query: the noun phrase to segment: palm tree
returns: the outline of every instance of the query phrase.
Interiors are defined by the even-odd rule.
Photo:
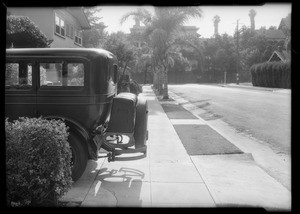
[[[216,37],[219,33],[218,32],[218,25],[221,20],[219,16],[217,15],[216,14],[213,18],[214,26],[214,34]]]
[[[160,70],[163,75],[163,99],[168,99],[168,80],[167,76],[168,70],[174,61],[170,55],[171,49],[175,44],[175,40],[178,29],[190,18],[198,18],[202,17],[202,10],[198,7],[155,7],[153,15],[145,9],[140,8],[135,11],[130,12],[124,15],[121,19],[121,24],[123,24],[128,18],[132,16],[138,19],[145,24],[146,28],[144,34],[148,39],[148,41],[153,50],[153,54],[155,65],[154,67],[160,68]]]
[[[255,29],[255,20],[254,19],[256,15],[256,11],[252,9],[248,12],[250,13],[248,14],[250,18],[251,27],[251,31],[254,31]]]

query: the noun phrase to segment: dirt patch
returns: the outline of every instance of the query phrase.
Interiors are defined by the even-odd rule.
[[[222,116],[209,111],[206,112],[198,115],[201,117],[201,118],[207,121],[212,120],[214,120],[222,118]]]
[[[206,155],[227,154],[236,154],[243,153],[242,151],[226,139],[221,135],[207,125],[173,125],[180,139],[186,150],[189,155]]]
[[[179,105],[172,103],[161,103],[162,108],[163,108],[166,113],[168,117],[168,118],[173,119],[199,119],[195,116],[190,112],[185,109],[180,105]]]

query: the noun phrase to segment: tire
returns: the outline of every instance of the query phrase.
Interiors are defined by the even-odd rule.
[[[148,106],[147,101],[144,97],[140,96],[138,98],[138,102],[136,106],[136,115],[134,132],[135,146],[135,148],[140,148],[145,146],[146,145],[148,130],[147,132],[148,116]]]
[[[87,151],[80,137],[77,135],[71,132],[69,138],[69,143],[71,148],[72,154],[71,162],[72,180],[75,182],[80,178],[85,170],[87,163],[88,158]]]

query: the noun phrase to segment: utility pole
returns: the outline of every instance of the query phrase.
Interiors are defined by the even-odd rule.
[[[239,65],[240,61],[239,50],[239,18],[237,21],[237,42],[236,46],[237,50],[236,48],[237,53],[236,68],[236,84],[239,85]]]

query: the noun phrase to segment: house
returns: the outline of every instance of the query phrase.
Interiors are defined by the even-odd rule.
[[[291,35],[291,12],[286,18],[282,18],[280,23],[278,27],[278,29],[280,29],[287,37]]]
[[[273,36],[273,40],[280,41],[284,41],[284,47],[279,47],[277,51],[276,49],[272,54],[268,61],[269,62],[274,61],[278,61],[287,62],[291,60],[290,42],[291,36],[291,12],[286,18],[282,18],[277,30],[272,30],[274,31],[281,32],[277,34],[272,34]],[[266,38],[269,38],[270,40],[270,36]]]
[[[259,33],[266,36],[267,40],[275,41],[279,41],[278,42],[286,39],[286,35],[281,31],[283,30],[277,29],[262,29],[258,30],[258,32]]]
[[[7,10],[8,14],[16,16],[24,16],[28,17],[31,21],[35,23],[38,28],[46,35],[47,39],[51,42],[50,45],[51,48],[62,48],[60,47],[75,48],[82,47],[82,30],[91,29],[89,22],[81,7],[64,7],[60,8],[52,7],[9,7]]]
[[[260,34],[265,35],[268,40],[275,41],[285,41],[285,40],[290,38],[291,32],[291,14],[289,14],[286,18],[282,18],[280,23],[277,29],[259,29],[257,32]]]
[[[282,50],[276,50],[278,51],[274,51],[268,61],[268,62],[279,61],[286,62],[290,61],[291,57],[291,55],[290,51]]]
[[[193,35],[199,38],[200,36],[201,35],[196,32],[200,29],[194,26],[181,26],[178,33],[181,35]]]

